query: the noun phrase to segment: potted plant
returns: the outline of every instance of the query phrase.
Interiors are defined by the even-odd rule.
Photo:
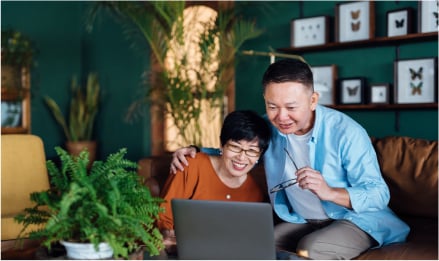
[[[57,103],[51,98],[47,96],[44,97],[46,103],[50,109],[55,119],[62,128],[67,140],[66,145],[67,150],[73,155],[79,155],[79,152],[86,148],[90,151],[90,164],[96,159],[96,141],[92,138],[95,121],[99,106],[100,87],[97,75],[96,73],[89,73],[88,75],[86,87],[82,88],[78,83],[76,77],[72,77],[71,88],[71,96],[68,123],[66,120]]]
[[[128,150],[124,148],[107,157],[106,161],[95,161],[90,169],[86,168],[89,162],[88,151],[84,150],[78,156],[74,156],[59,147],[55,148],[60,160],[59,168],[52,160],[47,160],[47,166],[50,177],[51,189],[39,192],[35,192],[30,195],[31,201],[35,203],[34,207],[25,209],[25,213],[15,216],[16,221],[23,224],[25,228],[31,224],[44,225],[41,230],[32,232],[27,236],[33,239],[43,239],[43,245],[50,249],[52,244],[59,241],[69,245],[73,243],[85,243],[92,244],[94,250],[101,249],[104,242],[112,249],[114,258],[128,258],[129,254],[143,245],[151,255],[157,255],[163,246],[161,234],[155,226],[155,221],[161,209],[160,204],[163,200],[159,198],[152,197],[148,188],[142,184],[141,178],[137,173],[137,164],[124,158]],[[81,256],[89,259],[110,258],[99,255],[88,257]],[[69,251],[67,247],[67,257],[75,258]]]
[[[205,31],[198,32],[198,39],[193,46],[186,45],[190,40],[185,38],[191,28],[198,28],[201,24],[196,24],[185,18],[186,2],[182,1],[165,2],[159,1],[132,2],[120,1],[114,2],[99,2],[91,8],[90,25],[101,9],[108,10],[117,17],[127,31],[127,35],[133,40],[138,39],[132,32],[138,32],[150,48],[154,63],[151,70],[155,76],[148,79],[148,90],[143,97],[133,103],[129,110],[129,117],[135,116],[142,110],[144,105],[151,105],[151,117],[153,121],[159,123],[163,122],[163,111],[171,116],[179,138],[186,144],[202,145],[200,137],[203,136],[203,128],[202,117],[203,113],[210,112],[210,116],[220,114],[218,119],[222,119],[224,100],[228,86],[234,79],[234,74],[230,70],[233,66],[237,52],[244,42],[260,35],[262,31],[257,29],[254,22],[247,21],[238,15],[235,9],[231,8],[220,7],[215,19],[203,22]],[[199,50],[196,67],[191,61],[194,55],[194,49]],[[171,63],[169,57],[175,58]]]
[[[1,69],[2,81],[1,85],[3,94],[7,93],[9,96],[13,96],[18,98],[22,98],[27,90],[27,87],[24,83],[29,80],[25,78],[28,77],[30,68],[33,63],[33,59],[35,51],[30,38],[18,31],[11,29],[2,30],[1,37]]]

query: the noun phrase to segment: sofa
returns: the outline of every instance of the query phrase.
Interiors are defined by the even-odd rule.
[[[438,260],[438,142],[408,137],[390,136],[381,138],[370,138],[374,146],[383,176],[389,187],[391,196],[389,206],[397,215],[409,225],[411,230],[405,243],[387,245],[381,248],[371,249],[355,258],[372,260],[385,259],[414,260],[418,259],[433,260]],[[138,174],[144,178],[145,185],[149,187],[153,196],[159,196],[168,175],[172,155],[146,157],[139,160]],[[263,191],[267,191],[263,166],[259,165],[251,171]]]

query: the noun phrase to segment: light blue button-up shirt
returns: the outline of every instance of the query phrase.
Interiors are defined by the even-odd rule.
[[[330,218],[349,220],[371,236],[381,245],[405,241],[410,229],[406,224],[402,221],[387,207],[390,197],[389,190],[382,176],[375,151],[367,132],[356,122],[347,115],[332,109],[319,105],[316,109],[315,121],[309,145],[309,155],[311,167],[321,173],[330,187],[345,188],[349,194],[352,206],[352,210],[328,201],[322,201],[323,208]],[[268,149],[264,156],[264,165],[269,189],[282,182],[282,176],[285,166],[285,153],[283,149],[287,144],[287,137],[271,125],[272,129],[271,141]],[[285,194],[285,189],[270,195],[270,199],[276,213],[282,220],[294,223],[305,223],[306,221],[299,215],[292,208]]]

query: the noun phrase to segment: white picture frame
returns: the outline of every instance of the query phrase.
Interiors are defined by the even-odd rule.
[[[290,42],[292,47],[303,47],[321,45],[328,43],[329,39],[329,16],[318,16],[316,17],[310,17],[306,18],[294,19],[291,22],[291,37]]]
[[[420,33],[437,32],[439,28],[438,8],[439,4],[438,0],[433,0],[435,1],[430,0],[426,1],[419,0],[418,3],[418,30]]]
[[[371,84],[370,89],[370,93],[369,95],[371,104],[389,104],[390,102],[390,84],[388,83],[379,83],[375,84]]]
[[[335,88],[337,77],[337,65],[326,65],[324,66],[312,66],[311,69],[313,73],[313,79],[314,91],[319,94],[319,98],[318,103],[324,105],[335,105],[336,101],[335,96]]]
[[[393,10],[387,12],[387,36],[390,37],[405,35],[406,35],[412,32],[412,17],[413,9],[411,8],[405,8],[403,9]]]
[[[437,57],[433,58],[409,59],[395,61],[394,65],[395,89],[395,103],[398,104],[433,103],[437,101]]]
[[[375,5],[373,1],[355,1],[357,2],[339,3],[336,6],[336,42],[347,42],[363,40],[368,40],[374,37],[375,29],[375,11],[374,9]]]

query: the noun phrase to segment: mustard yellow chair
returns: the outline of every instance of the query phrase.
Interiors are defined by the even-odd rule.
[[[2,253],[14,247],[14,243],[23,226],[14,221],[14,216],[23,211],[25,208],[33,206],[29,196],[32,192],[41,191],[49,189],[49,179],[46,166],[46,160],[43,143],[40,137],[29,134],[9,134],[5,135],[1,135],[1,227]],[[34,230],[37,227],[28,227],[27,232]]]

